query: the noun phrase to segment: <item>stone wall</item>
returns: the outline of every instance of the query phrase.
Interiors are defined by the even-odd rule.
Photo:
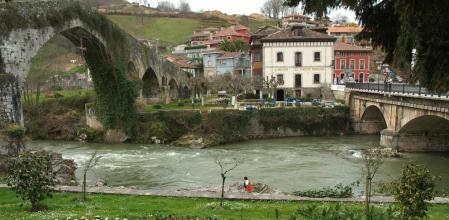
[[[22,123],[22,116],[21,99],[19,83],[15,77],[9,74],[0,74],[0,128],[4,128],[7,125],[11,123]]]

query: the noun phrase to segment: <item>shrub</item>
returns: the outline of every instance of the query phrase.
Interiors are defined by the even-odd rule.
[[[393,191],[395,199],[399,202],[400,206],[401,216],[404,219],[415,219],[427,217],[428,205],[426,201],[432,200],[435,195],[435,184],[437,177],[431,175],[429,170],[422,165],[412,163],[407,165],[402,171],[402,176],[397,180],[393,181]]]
[[[25,150],[25,145],[23,140],[25,136],[25,128],[17,124],[12,124],[8,126],[6,126],[8,127],[1,131],[7,136],[8,140],[8,144],[6,146],[7,152],[8,150],[8,155],[13,156],[17,156],[21,151]]]
[[[357,187],[360,183],[358,181],[345,186],[342,183],[338,184],[332,188],[330,187],[325,187],[321,189],[316,190],[312,190],[300,191],[293,192],[294,195],[307,197],[318,198],[330,197],[331,198],[348,198],[353,196],[353,187]]]
[[[53,85],[51,88],[51,90],[56,91],[62,91],[63,90],[62,86],[58,85]]]
[[[162,109],[162,106],[158,104],[156,105],[154,105],[153,108],[156,109]]]
[[[51,196],[52,188],[55,184],[54,182],[55,176],[53,169],[51,155],[44,151],[39,152],[26,152],[10,160],[10,170],[7,179],[7,183],[10,188],[19,195],[21,199],[25,201],[27,200],[31,202],[32,210],[35,211],[41,209],[39,202],[45,198]]]
[[[182,107],[186,105],[185,104],[184,102],[178,102],[177,106],[178,104],[178,107]]]
[[[389,220],[400,219],[396,215],[396,211],[394,207],[390,206],[386,209],[376,209],[372,208],[369,213],[365,213],[363,209],[356,207],[352,206],[352,207],[343,206],[339,203],[335,204],[323,203],[323,205],[314,204],[308,205],[299,209],[296,213],[292,214],[289,219],[292,220],[300,219],[317,220],[357,220],[363,220],[367,219],[372,220]]]

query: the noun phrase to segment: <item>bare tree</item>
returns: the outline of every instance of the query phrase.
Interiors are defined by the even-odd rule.
[[[228,176],[227,176],[229,173],[230,172],[239,166],[239,164],[236,159],[234,159],[231,161],[225,161],[222,159],[218,159],[217,158],[216,163],[220,168],[220,175],[222,179],[221,190],[221,195],[220,206],[223,207],[224,205],[224,190],[225,182]]]
[[[272,16],[273,9],[272,8],[271,1],[269,0],[267,1],[263,4],[263,5],[261,9],[261,13],[265,15],[267,17],[271,18]]]
[[[374,147],[367,150],[366,151],[363,155],[364,167],[363,172],[365,176],[365,207],[368,214],[370,208],[370,206],[369,208],[370,203],[372,187],[372,182],[376,174],[383,163],[383,148],[381,147]]]
[[[157,9],[161,11],[168,12],[175,11],[176,9],[175,5],[172,3],[168,1],[160,1],[162,2],[158,2]]]
[[[101,158],[102,157],[98,155],[98,152],[94,151],[90,156],[89,160],[86,161],[83,168],[83,182],[82,187],[83,197],[83,201],[86,201],[86,189],[87,185],[86,183],[87,175],[88,171],[89,171],[96,166]]]
[[[189,3],[185,0],[180,0],[178,10],[181,12],[191,12],[191,9]]]

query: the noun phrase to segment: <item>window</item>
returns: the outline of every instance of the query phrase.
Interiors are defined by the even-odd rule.
[[[254,56],[254,62],[261,62],[261,53],[255,53]]]
[[[346,69],[346,60],[345,59],[341,59],[340,62],[340,69]]]
[[[278,52],[277,55],[277,62],[283,62],[284,59],[283,54],[282,52]]]
[[[284,85],[283,74],[277,74],[277,81],[279,84],[280,85]]]
[[[321,53],[319,52],[314,52],[314,61],[317,62],[321,61]]]
[[[295,88],[299,88],[302,87],[302,79],[301,74],[295,74]]]
[[[355,69],[355,60],[350,60],[350,69]]]
[[[320,74],[314,74],[314,84],[319,84],[320,82]]]
[[[300,67],[302,66],[302,53],[300,52],[296,52],[295,55],[295,66]]]
[[[364,70],[365,68],[365,60],[359,60],[359,69]]]

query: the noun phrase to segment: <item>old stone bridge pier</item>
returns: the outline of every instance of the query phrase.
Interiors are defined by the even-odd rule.
[[[46,1],[0,2],[0,110],[0,126],[10,123],[23,122],[21,99],[21,90],[30,70],[32,59],[45,44],[56,35],[62,35],[79,47],[83,46],[87,51],[94,52],[84,56],[88,65],[97,64],[102,56],[110,56],[111,52],[124,45],[128,47],[127,63],[128,79],[133,80],[138,79],[142,81],[141,99],[154,102],[165,102],[181,96],[188,97],[189,90],[188,83],[188,75],[163,58],[158,52],[155,44],[148,40],[138,40],[122,31],[116,26],[96,12],[86,8],[81,9],[77,12],[71,9],[76,2],[60,0],[61,1]],[[123,42],[111,42],[115,38],[104,36],[114,31],[125,35]],[[105,29],[109,27],[112,31]]]
[[[418,89],[413,92],[408,92],[400,88],[396,91],[387,92],[366,88],[360,89],[356,87],[354,88],[346,88],[345,93],[346,103],[350,106],[351,112],[351,117],[354,124],[355,131],[364,134],[381,134],[380,145],[395,148],[401,151],[449,151],[449,99],[446,95],[442,96],[427,94],[418,94]]]

